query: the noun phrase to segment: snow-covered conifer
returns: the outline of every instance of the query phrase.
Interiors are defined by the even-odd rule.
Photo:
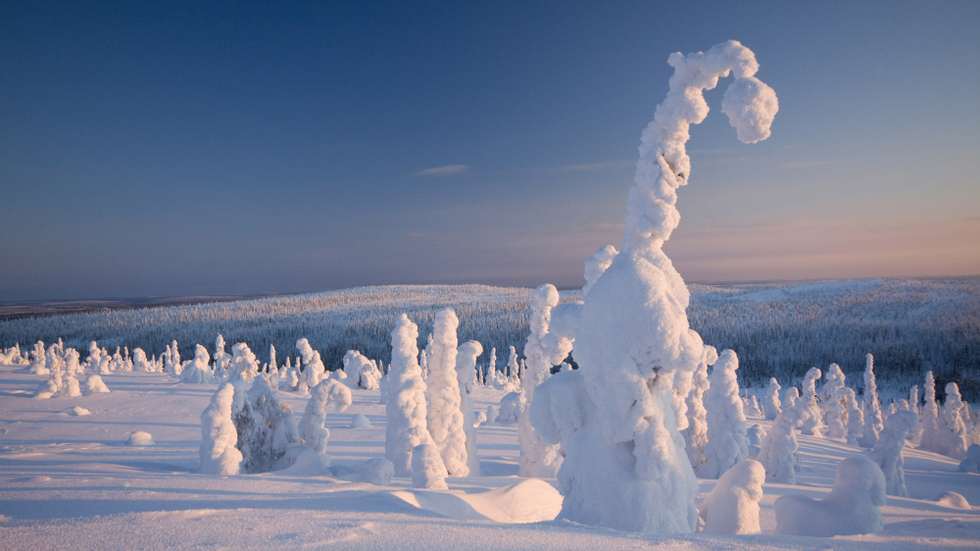
[[[443,309],[435,315],[434,333],[429,356],[429,377],[427,381],[428,415],[427,419],[429,432],[450,476],[464,477],[469,474],[464,425],[465,421],[461,408],[461,398],[458,377],[456,372],[458,319],[453,309]]]
[[[99,373],[92,373],[86,378],[85,387],[85,394],[110,393],[110,390],[105,383]]]
[[[300,424],[300,433],[306,447],[315,457],[321,468],[327,468],[330,464],[327,447],[331,433],[326,426],[326,416],[329,410],[344,411],[352,404],[352,395],[348,387],[336,379],[328,378],[318,383],[313,389]]]
[[[195,346],[195,352],[194,359],[186,364],[183,369],[181,375],[181,381],[185,383],[201,384],[214,382],[214,377],[209,364],[210,360],[210,355],[207,349],[203,346],[199,344]]]
[[[152,372],[154,368],[152,364],[148,359],[145,352],[142,348],[137,347],[133,351],[133,370],[139,372]]]
[[[457,361],[456,370],[459,386],[461,390],[461,409],[464,419],[464,429],[466,440],[467,459],[470,473],[476,475],[480,474],[480,463],[477,451],[477,428],[479,424],[477,417],[478,412],[474,409],[469,395],[475,384],[476,364],[477,358],[483,353],[483,347],[478,341],[470,340],[460,345],[457,350]]]
[[[378,390],[380,385],[381,373],[376,364],[358,351],[354,350],[350,350],[345,353],[342,361],[344,373],[347,375],[346,383],[353,388],[360,388],[370,390]]]
[[[291,409],[279,400],[275,389],[269,385],[266,377],[256,377],[251,387],[246,392],[243,386],[236,386],[236,394],[241,392],[243,396],[236,396],[233,405],[233,413],[232,417],[238,436],[237,446],[242,453],[243,459],[241,466],[243,471],[251,473],[275,470],[289,466],[294,458],[290,453],[301,441]]]
[[[238,437],[232,418],[232,404],[234,400],[235,389],[233,385],[226,383],[212,396],[210,404],[202,413],[201,420],[202,441],[200,447],[200,469],[202,473],[215,474],[225,476],[238,474],[240,470],[243,456],[236,446]]]
[[[798,421],[798,410],[796,406],[798,391],[795,387],[789,387],[784,394],[783,407],[763,441],[757,459],[764,465],[767,479],[771,482],[788,483],[795,483],[798,460],[798,451],[799,447],[796,432]]]
[[[778,108],[774,91],[754,76],[758,66],[751,51],[731,40],[704,52],[671,55],[667,62],[674,67],[667,95],[643,134],[634,184],[627,207],[623,250],[591,286],[581,310],[575,335],[575,357],[580,369],[552,376],[542,387],[559,388],[558,378],[582,390],[547,397],[553,411],[565,412],[560,416],[550,415],[550,423],[563,427],[584,423],[575,431],[547,431],[560,439],[565,458],[557,479],[564,498],[560,518],[619,529],[646,532],[691,532],[698,518],[694,504],[697,485],[678,426],[673,405],[673,371],[693,371],[704,357],[703,342],[687,321],[689,291],[662,247],[679,223],[676,191],[690,176],[690,161],[685,148],[690,125],[700,123],[709,112],[702,91],[716,87],[719,78],[734,73],[735,79],[723,96],[722,108],[743,142],[757,142],[769,136],[769,126]],[[567,396],[587,398],[568,404]]]
[[[49,373],[46,362],[46,351],[44,342],[39,340],[34,345],[31,354],[31,366],[30,371],[35,375],[41,376],[48,375]]]
[[[301,355],[303,372],[299,384],[298,390],[304,394],[314,387],[318,385],[324,377],[325,373],[325,367],[323,363],[319,352],[312,348],[309,342],[306,338],[300,338],[296,344],[297,349]]]
[[[845,406],[847,413],[847,443],[853,445],[857,445],[864,433],[864,417],[863,408],[861,404],[857,399],[855,391],[850,388],[845,388],[843,392]]]
[[[945,399],[943,404],[942,413],[945,429],[946,441],[947,439],[945,454],[956,459],[963,459],[970,444],[969,434],[964,411],[967,407],[962,399],[958,384],[954,382],[948,382],[945,388]]]
[[[704,356],[692,374],[691,389],[686,398],[687,427],[683,432],[687,454],[692,465],[697,470],[705,461],[704,449],[708,441],[708,415],[704,403],[704,396],[710,387],[708,372],[708,366],[713,365],[717,362],[719,356],[714,346],[706,345],[704,349]]]
[[[493,386],[495,382],[497,376],[496,361],[497,363],[496,348],[492,346],[490,353],[489,362],[486,375],[484,383],[489,386]]]
[[[247,343],[241,342],[232,346],[232,357],[229,369],[228,380],[232,382],[250,383],[255,379],[259,372],[259,368],[258,361],[255,355],[248,346]]]
[[[427,427],[426,383],[422,379],[417,358],[419,354],[417,345],[418,327],[406,315],[402,314],[391,334],[392,342],[392,352],[389,372],[386,378],[386,407],[387,421],[385,447],[385,455],[394,464],[396,476],[408,476],[412,469],[412,451],[419,445],[429,443],[431,439]]]
[[[779,394],[781,387],[778,381],[775,377],[771,377],[764,397],[763,404],[765,419],[770,420],[774,420],[782,410],[782,406]]]
[[[821,378],[822,374],[820,368],[812,367],[807,371],[802,384],[802,391],[798,407],[801,408],[798,415],[801,431],[804,434],[820,437],[824,434],[825,426],[823,420],[823,414],[818,401],[816,389],[816,381]]]
[[[869,352],[866,356],[866,366],[864,374],[864,386],[863,405],[865,426],[864,431],[859,443],[862,447],[873,448],[883,427],[883,416],[877,390],[876,379],[874,371],[874,357]]]
[[[725,349],[719,355],[710,376],[710,386],[705,396],[705,405],[707,412],[708,440],[704,450],[705,462],[697,471],[700,476],[706,478],[717,478],[734,465],[748,457],[748,443],[746,433],[746,422],[737,379],[738,359],[734,351]]]
[[[917,417],[913,411],[899,411],[889,417],[874,448],[869,452],[869,456],[881,469],[884,475],[888,494],[903,497],[908,496],[904,472],[904,462],[902,454],[906,439],[917,423]]]
[[[823,402],[823,407],[827,429],[826,433],[829,438],[840,440],[847,440],[847,420],[848,414],[844,396],[846,387],[845,376],[838,364],[831,363],[824,378],[825,382],[821,389],[820,397]]]
[[[518,419],[518,438],[520,446],[519,475],[526,477],[546,478],[555,476],[560,465],[561,458],[557,444],[544,442],[536,433],[530,419],[530,407],[533,402],[536,388],[548,378],[552,366],[562,361],[571,349],[571,343],[566,339],[561,339],[549,334],[552,309],[559,304],[559,295],[557,290],[552,284],[546,284],[537,288],[532,295],[530,303],[529,326],[530,332],[524,348],[529,371],[523,382],[522,388],[525,406]]]
[[[932,371],[927,371],[923,387],[924,401],[921,411],[919,431],[921,435],[919,447],[925,450],[940,453],[945,453],[947,445],[946,431],[942,419],[940,419],[939,408],[936,398],[935,379]]]

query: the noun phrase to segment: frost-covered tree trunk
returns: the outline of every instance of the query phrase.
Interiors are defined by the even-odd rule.
[[[710,376],[710,386],[705,399],[708,428],[708,440],[704,450],[705,462],[697,471],[699,476],[706,478],[717,478],[730,468],[741,461],[748,458],[748,442],[746,432],[747,428],[737,380],[738,358],[733,350],[724,350],[720,354]]]
[[[765,418],[768,420],[774,420],[782,410],[782,406],[779,393],[780,393],[781,387],[776,378],[772,377],[769,382],[766,393],[764,397],[763,405]]]
[[[820,368],[812,367],[807,371],[802,384],[802,393],[799,404],[800,411],[798,415],[801,431],[805,434],[819,437],[823,436],[825,428],[823,421],[823,414],[817,399],[816,386],[816,381],[821,378],[822,374]]]
[[[715,87],[720,79],[734,72],[735,79],[724,94],[722,109],[744,143],[765,140],[778,107],[774,91],[754,76],[758,68],[753,52],[731,40],[707,51],[685,55],[675,52],[667,60],[674,69],[667,95],[643,134],[634,185],[628,199],[623,250],[591,286],[581,308],[575,339],[575,357],[581,369],[553,376],[538,389],[532,413],[535,427],[547,441],[560,441],[565,457],[557,479],[564,498],[560,518],[625,530],[657,533],[694,531],[698,519],[694,499],[698,487],[678,427],[673,400],[673,372],[694,370],[704,358],[703,342],[687,321],[689,291],[662,248],[680,221],[676,205],[678,188],[687,183],[692,168],[685,149],[691,124],[701,123],[709,111],[702,92]]]
[[[418,327],[406,315],[402,314],[391,334],[392,344],[392,352],[389,372],[386,378],[386,409],[387,421],[385,447],[385,455],[391,461],[398,476],[408,476],[412,470],[412,453],[417,446],[432,442],[427,427],[426,383],[422,379],[418,359]]]
[[[883,427],[883,416],[877,390],[876,379],[874,371],[874,357],[869,352],[866,356],[866,366],[864,374],[864,388],[863,405],[865,426],[864,431],[859,443],[862,447],[873,448]]]
[[[428,359],[429,363],[428,391],[428,428],[434,444],[450,476],[463,477],[469,475],[463,413],[461,409],[461,396],[456,370],[458,318],[452,309],[445,309],[436,313],[433,338]]]
[[[209,406],[205,409],[201,416],[202,441],[200,447],[200,472],[210,474],[215,474],[225,476],[238,474],[243,460],[243,456],[236,446],[238,437],[232,418],[232,406],[234,399],[235,390],[233,385],[226,383],[212,396]]]

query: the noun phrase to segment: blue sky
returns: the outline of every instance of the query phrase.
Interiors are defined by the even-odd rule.
[[[639,134],[666,90],[669,52],[701,50],[733,37],[755,50],[762,67],[759,76],[777,90],[781,108],[770,140],[750,147],[739,143],[719,111],[720,91],[708,95],[714,113],[692,133],[692,183],[680,192],[682,222],[667,250],[689,282],[980,273],[980,2],[861,2],[771,3],[545,2],[206,4],[94,3],[90,5],[9,2],[0,7],[0,185],[4,229],[0,300],[302,291],[391,282],[470,282],[581,285],[582,261],[603,243],[618,244]]]

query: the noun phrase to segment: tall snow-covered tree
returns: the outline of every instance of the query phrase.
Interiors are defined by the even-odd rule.
[[[559,295],[557,290],[552,284],[546,284],[537,288],[531,297],[530,305],[529,326],[530,331],[524,350],[528,365],[528,373],[523,381],[522,390],[524,397],[525,407],[521,413],[518,422],[518,438],[520,446],[519,472],[520,476],[546,478],[556,476],[561,460],[558,445],[544,442],[534,429],[530,416],[530,408],[533,401],[536,388],[548,377],[552,366],[562,361],[567,355],[571,347],[567,340],[557,339],[549,334],[552,309],[559,304]]]
[[[844,394],[846,389],[845,376],[838,364],[831,363],[824,378],[825,382],[821,388],[820,397],[822,401],[828,438],[840,440],[847,440],[847,419],[848,413],[846,407]]]
[[[235,475],[239,473],[243,457],[237,446],[238,435],[232,420],[232,407],[235,391],[233,384],[226,383],[220,387],[212,397],[209,405],[201,415],[201,423],[202,439],[200,447],[200,472],[208,474],[215,474],[223,476]]]
[[[873,448],[883,427],[883,415],[877,389],[876,379],[874,371],[874,357],[869,352],[866,356],[866,365],[864,375],[864,386],[863,405],[865,426],[864,431],[859,443],[862,447]]]
[[[470,473],[476,475],[480,474],[480,462],[477,452],[477,427],[479,423],[470,395],[475,384],[476,366],[477,359],[483,352],[483,346],[477,341],[471,340],[465,342],[458,347],[457,354],[456,372],[461,396],[461,408],[464,420],[464,430],[466,438],[467,461]]]
[[[907,437],[918,421],[914,411],[900,411],[888,418],[875,446],[868,455],[881,469],[885,477],[888,494],[907,498],[908,494],[904,472],[904,462],[902,453]]]
[[[948,382],[945,388],[945,398],[942,410],[942,415],[945,426],[946,445],[945,454],[956,459],[963,459],[971,442],[969,436],[965,411],[967,407],[963,401],[957,382]]]
[[[194,359],[186,364],[181,373],[181,381],[186,383],[201,384],[214,382],[214,377],[210,365],[210,355],[208,351],[204,346],[197,344],[195,347],[195,352]]]
[[[417,446],[432,442],[427,427],[426,383],[422,379],[418,359],[418,327],[403,313],[399,318],[391,334],[392,344],[392,354],[386,386],[386,409],[387,421],[385,447],[385,455],[391,461],[398,476],[408,476],[412,469],[412,453]]]
[[[822,373],[819,368],[813,367],[807,371],[802,384],[802,391],[799,403],[800,410],[798,415],[801,431],[805,434],[819,437],[823,436],[825,428],[823,420],[823,413],[818,401],[816,389],[816,381],[822,377]]]
[[[735,79],[726,91],[721,105],[742,142],[755,142],[766,138],[778,107],[775,92],[754,76],[758,68],[753,52],[731,40],[706,51],[689,54],[673,53],[667,60],[674,69],[667,94],[642,136],[634,186],[629,194],[622,251],[591,286],[582,306],[575,335],[575,357],[580,369],[552,376],[535,392],[550,405],[551,416],[535,414],[545,408],[533,407],[534,426],[550,441],[559,440],[566,455],[557,480],[564,498],[560,518],[624,530],[659,533],[694,531],[697,521],[695,502],[697,483],[686,452],[673,405],[673,371],[693,371],[704,357],[702,338],[691,329],[686,313],[690,292],[662,248],[678,224],[677,189],[687,183],[692,168],[685,148],[691,124],[701,123],[709,111],[702,91],[714,88],[721,78],[734,73]]]
[[[738,359],[734,351],[725,349],[719,355],[710,376],[710,386],[705,397],[705,406],[707,411],[708,439],[704,449],[705,462],[697,471],[699,476],[706,478],[717,478],[730,468],[748,457],[747,427],[737,379]]]
[[[695,470],[705,463],[705,447],[708,441],[708,414],[704,404],[704,397],[710,386],[708,367],[715,364],[719,358],[716,348],[707,344],[704,348],[704,357],[693,372],[691,389],[686,398],[687,428],[683,430],[688,457]]]
[[[456,371],[458,318],[453,310],[448,308],[437,312],[435,319],[433,338],[428,358],[429,364],[429,376],[427,382],[428,412],[428,428],[434,444],[450,476],[465,478],[469,473],[463,413],[461,407],[461,395]]]
[[[775,377],[771,377],[764,398],[763,403],[764,415],[767,420],[774,420],[778,416],[782,409],[780,394],[781,387],[778,381]]]
[[[945,453],[946,446],[945,429],[939,413],[939,406],[936,399],[935,379],[932,371],[927,371],[923,387],[924,403],[921,410],[920,423],[920,430],[921,436],[919,445],[921,449],[938,453]]]
[[[323,380],[325,373],[325,367],[323,363],[319,352],[312,348],[309,342],[306,338],[302,338],[297,341],[296,346],[302,360],[302,374],[298,390],[305,395],[311,389],[315,387]]]
[[[789,387],[785,392],[783,402],[783,408],[763,440],[757,459],[765,466],[766,481],[784,483],[796,483],[796,475],[798,463],[798,448],[797,429],[799,412],[797,407],[798,391],[795,387]]]

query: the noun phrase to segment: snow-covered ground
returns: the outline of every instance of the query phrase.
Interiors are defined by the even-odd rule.
[[[388,487],[287,471],[223,477],[197,474],[201,414],[217,386],[186,384],[164,374],[123,373],[104,376],[112,394],[42,400],[31,398],[42,378],[10,366],[0,368],[0,540],[4,549],[223,549],[230,548],[441,549],[639,549],[655,543],[667,549],[914,549],[951,548],[974,549],[980,546],[980,511],[952,509],[934,501],[946,490],[960,492],[972,503],[980,503],[980,475],[959,473],[955,461],[939,455],[907,448],[905,469],[911,498],[889,497],[883,511],[884,531],[875,535],[823,538],[775,536],[774,499],[792,492],[816,496],[827,492],[839,460],[860,451],[845,444],[800,435],[801,465],[798,484],[766,484],[761,516],[761,536],[642,536],[552,520],[560,507],[560,496],[537,480],[519,478],[517,426],[485,425],[478,428],[481,474],[449,481],[451,492],[413,490],[409,478],[395,478]],[[358,464],[384,455],[385,414],[377,391],[354,390],[354,404],[346,413],[329,413],[330,449],[336,473],[356,473]],[[478,386],[472,397],[481,409],[500,400],[500,392]],[[280,393],[299,420],[307,399],[288,392]],[[151,432],[155,444],[143,447],[126,444],[133,431]],[[353,417],[367,415],[371,428],[350,428]],[[700,480],[699,500],[713,487],[715,481]],[[89,410],[89,415],[72,415],[75,405]]]

